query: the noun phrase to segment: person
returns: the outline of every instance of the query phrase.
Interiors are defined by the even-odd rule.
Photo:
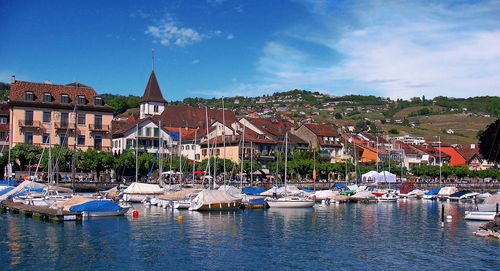
[[[277,199],[277,188],[275,185],[273,188],[273,198],[276,199]]]

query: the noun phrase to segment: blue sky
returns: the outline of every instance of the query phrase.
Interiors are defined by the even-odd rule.
[[[9,82],[12,74],[19,80],[41,82],[49,80],[56,84],[64,84],[76,81],[94,87],[98,93],[105,93],[142,95],[151,69],[151,52],[154,47],[156,75],[165,98],[169,100],[180,100],[186,97],[255,96],[297,88],[337,95],[354,94],[371,94],[394,98],[407,98],[424,95],[429,98],[441,95],[456,97],[496,95],[500,92],[500,1],[383,1],[379,0],[357,1],[273,1],[234,1],[230,0],[164,1],[10,1],[0,0],[0,81]]]

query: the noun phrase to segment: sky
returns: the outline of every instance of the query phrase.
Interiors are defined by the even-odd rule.
[[[290,0],[268,0],[118,1],[0,1],[0,82],[9,82],[13,74],[17,80],[37,82],[48,80],[55,84],[78,82],[91,86],[100,94],[107,93],[142,96],[154,63],[154,70],[165,99],[169,101],[181,100],[187,97],[230,97],[238,95],[252,97],[295,89],[303,89],[338,96],[350,94],[375,95],[394,99],[399,98],[447,96],[451,97],[498,96],[500,92],[500,1],[423,1],[368,0],[364,1]]]

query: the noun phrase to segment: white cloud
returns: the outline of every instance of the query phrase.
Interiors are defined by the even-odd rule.
[[[308,51],[286,39],[278,39],[268,42],[256,64],[256,69],[266,75],[260,80],[263,87],[275,86],[284,90],[292,88],[321,89],[332,92],[355,90],[378,91],[378,95],[407,98],[424,95],[430,97],[441,95],[460,97],[483,95],[497,95],[500,81],[500,45],[500,26],[496,23],[500,17],[500,8],[497,2],[478,3],[477,5],[429,5],[417,3],[404,3],[412,7],[403,8],[399,3],[381,3],[372,0],[368,4],[353,7],[345,12],[352,16],[350,24],[337,26],[338,21],[332,21],[330,14],[322,4],[310,9],[324,26],[321,33],[315,31],[312,26],[303,27],[303,32],[291,31],[281,31],[288,34],[294,32],[293,37],[328,48],[332,53],[340,53],[342,58],[327,65],[318,65],[311,61],[316,52]]]
[[[228,34],[226,38],[228,40],[232,40],[234,37],[234,35],[232,34]]]
[[[199,63],[199,59],[194,59],[192,62],[192,64],[196,64]]]
[[[150,35],[158,41],[163,45],[167,46],[173,44],[181,47],[198,42],[208,37],[206,35],[202,34],[195,30],[191,28],[177,27],[173,21],[170,21],[158,26],[149,26],[145,33]]]

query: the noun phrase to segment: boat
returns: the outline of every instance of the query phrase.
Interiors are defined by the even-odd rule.
[[[448,198],[449,200],[458,201],[460,200],[461,201],[471,200],[475,198],[480,193],[469,191],[460,191],[450,195]]]
[[[194,211],[215,211],[236,210],[240,208],[243,199],[232,196],[224,190],[213,190],[203,189],[190,203],[189,210]]]
[[[463,217],[467,220],[490,221],[493,221],[497,215],[497,213],[496,212],[486,211],[466,211],[465,213],[465,217]]]
[[[442,200],[448,199],[450,195],[454,194],[454,193],[458,192],[458,189],[455,187],[442,187],[438,194],[438,198]]]
[[[270,208],[298,208],[313,207],[316,201],[309,199],[296,196],[285,196],[287,197],[277,198],[278,199],[266,198],[266,201]]]
[[[376,199],[380,202],[396,202],[398,199],[399,198],[394,191],[391,190]]]
[[[399,197],[404,198],[408,198],[412,195],[410,194],[414,189],[414,184],[410,183],[403,183],[401,186],[399,193]]]
[[[129,202],[142,202],[145,198],[149,197],[150,198],[164,194],[164,192],[159,185],[134,182],[123,191],[123,200]]]
[[[422,197],[423,199],[428,200],[436,200],[438,197],[438,193],[440,192],[441,188],[434,188],[436,189],[432,189],[425,193],[424,194]]]
[[[92,200],[79,205],[70,206],[69,211],[74,212],[81,212],[84,216],[91,217],[96,217],[117,216],[124,215],[133,206],[127,205],[119,205],[109,200]]]
[[[267,198],[265,199],[270,208],[296,208],[313,207],[315,203],[315,199],[313,199],[297,196],[288,196],[287,193],[287,153],[288,151],[287,146],[288,134],[286,131],[285,136],[285,167],[284,182],[285,180],[284,192],[285,196],[280,198]]]

